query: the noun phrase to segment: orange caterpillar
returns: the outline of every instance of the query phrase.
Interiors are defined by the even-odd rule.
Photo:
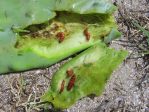
[[[90,32],[89,34],[88,29],[87,27],[84,31],[84,35],[85,35],[87,41],[91,40],[90,39]]]
[[[64,79],[61,84],[60,92],[58,93],[62,93],[64,89],[65,83]]]
[[[74,86],[76,80],[76,76],[74,74],[69,81],[67,88],[68,91],[70,91]]]
[[[74,73],[72,69],[69,69],[65,72],[67,73],[67,77],[70,77],[74,75]]]
[[[60,44],[63,40],[64,42],[65,36],[64,32],[60,32],[58,33],[57,33],[56,37],[58,38],[59,42]]]

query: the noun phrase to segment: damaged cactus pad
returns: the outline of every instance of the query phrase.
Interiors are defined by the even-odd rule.
[[[117,28],[114,18],[111,14],[115,11],[116,7],[112,4],[107,1],[109,0],[94,0],[90,1],[86,0],[79,0],[81,1],[75,0],[28,0],[27,2],[24,0],[0,0],[0,74],[4,73],[15,72],[23,71],[35,68],[41,68],[49,66],[57,62],[74,54],[90,47],[97,43],[101,39],[110,35],[110,32],[115,31],[113,36],[120,36],[120,33],[116,30]]]
[[[54,106],[56,108],[60,108],[62,109],[70,107],[73,104],[78,100],[86,96],[93,94],[97,95],[97,96],[101,94],[101,93],[104,88],[105,84],[113,70],[124,60],[128,52],[124,51],[117,51],[113,49],[106,47],[103,43],[99,43],[83,52],[62,66],[54,75],[51,82],[51,85],[48,91],[42,97],[42,101],[44,101],[51,102]]]
[[[116,8],[109,0],[26,0],[0,0],[0,74],[8,73],[13,72],[18,72],[28,70],[36,68],[40,68],[47,67],[75,54],[78,53],[76,57],[74,57],[68,62],[61,67],[53,76],[49,90],[41,97],[41,101],[53,104],[55,108],[65,109],[71,106],[78,100],[84,97],[92,94],[96,95],[100,95],[104,87],[104,86],[110,75],[116,68],[125,58],[128,52],[121,50],[117,51],[106,46],[106,44],[111,42],[114,39],[120,37],[121,33],[117,30],[117,26],[114,18],[112,15]]]

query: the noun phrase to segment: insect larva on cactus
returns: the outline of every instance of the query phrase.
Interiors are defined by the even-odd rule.
[[[90,39],[90,32],[89,34],[88,28],[85,28],[84,32],[83,32],[85,36],[87,41],[91,40]]]
[[[61,87],[59,93],[62,93],[64,89],[65,83],[64,79],[61,84]]]
[[[63,40],[64,41],[65,36],[64,32],[61,32],[57,33],[56,37],[58,38],[60,44]]]
[[[70,91],[74,86],[76,80],[76,76],[74,74],[69,81],[67,88],[68,91]]]
[[[72,69],[69,69],[65,72],[67,73],[67,77],[70,77],[74,75],[74,73]]]

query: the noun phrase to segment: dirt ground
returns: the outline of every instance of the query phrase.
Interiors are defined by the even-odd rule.
[[[149,30],[149,0],[117,0],[116,3],[119,7],[119,11],[115,15],[118,23],[119,29],[124,35],[118,40],[112,42],[110,46],[119,49],[124,49],[128,50],[130,54],[128,58],[124,62],[112,75],[105,88],[105,90],[102,95],[98,97],[92,98],[87,97],[82,99],[70,108],[63,112],[149,112],[149,55],[144,55],[142,54],[146,49],[149,50],[149,48],[146,43],[146,37],[134,27],[132,26],[131,21],[133,19],[138,20],[141,25],[145,28]],[[44,110],[34,105],[39,101],[39,97],[47,90],[53,73],[59,68],[61,64],[65,63],[67,61],[63,61],[60,63],[58,63],[48,68],[40,70],[41,69],[27,72],[8,75],[0,75],[0,112],[44,112]],[[50,106],[48,112],[54,112],[55,110],[50,109]],[[113,0],[114,3],[116,0]]]

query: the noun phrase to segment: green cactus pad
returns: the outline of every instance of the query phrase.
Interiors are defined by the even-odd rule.
[[[96,43],[102,38],[106,36],[111,32],[112,28],[117,28],[113,17],[110,15],[116,8],[115,6],[108,2],[108,0],[96,0],[88,2],[88,0],[80,0],[82,1],[74,0],[27,0],[29,1],[21,0],[1,0],[0,3],[1,10],[0,11],[0,74],[5,73],[22,71],[31,69],[36,68],[46,67],[51,65],[67,57],[72,55],[77,52],[79,52],[89,47],[94,45]],[[65,32],[65,38],[63,42],[59,43],[56,34],[59,32]],[[47,23],[46,27],[41,30],[37,30],[36,32],[32,32],[33,29],[38,29],[35,24],[40,24],[43,23]],[[86,41],[85,36],[83,33],[85,28],[88,28],[89,32],[91,36],[89,41]],[[54,25],[55,23],[60,25],[58,29],[55,29]],[[33,28],[30,30],[26,29],[28,26]]]
[[[104,88],[105,84],[108,79],[110,75],[125,58],[128,52],[124,51],[117,51],[113,49],[106,47],[103,43],[99,43],[88,49],[77,56],[62,66],[54,75],[52,79],[50,87],[48,91],[43,95],[41,99],[46,102],[46,101],[53,104],[55,108],[57,108],[64,109],[69,107],[75,103],[78,100],[86,96],[93,94],[97,95],[97,96],[101,94],[101,93]],[[76,79],[74,83],[74,85],[71,90],[68,90],[68,84],[70,79],[67,75],[67,70],[70,70],[68,69],[72,69],[76,77]],[[64,89],[60,94],[61,84],[63,80],[65,81],[64,88]]]

